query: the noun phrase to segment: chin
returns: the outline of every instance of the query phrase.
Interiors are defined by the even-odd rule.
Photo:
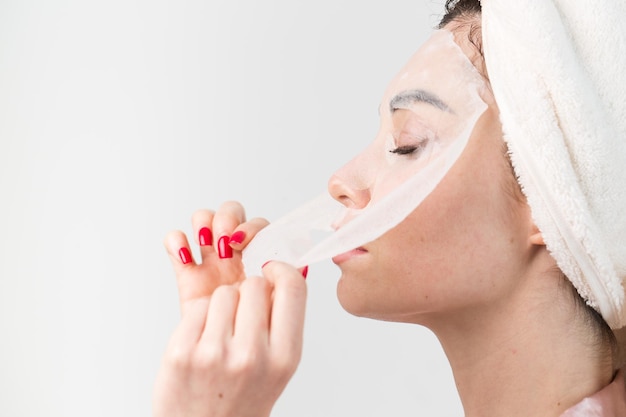
[[[340,304],[345,311],[353,315],[358,316],[362,316],[359,312],[363,311],[363,304],[362,300],[359,300],[359,297],[355,296],[354,291],[350,291],[349,284],[345,281],[349,281],[349,278],[346,278],[346,274],[343,272],[337,284],[336,292],[337,298]]]
[[[370,299],[370,295],[361,288],[355,288],[350,282],[352,278],[346,277],[345,272],[341,277],[337,285],[337,297],[340,304],[345,311],[357,317],[374,318],[377,314],[375,306]]]
[[[407,305],[400,300],[394,298],[390,298],[390,294],[382,294],[365,288],[361,285],[354,285],[364,282],[356,277],[347,275],[343,273],[338,283],[336,292],[338,300],[343,309],[350,314],[357,317],[366,318],[382,321],[426,325],[427,318],[433,313],[432,305]]]

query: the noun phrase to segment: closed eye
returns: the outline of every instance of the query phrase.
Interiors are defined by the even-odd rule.
[[[396,148],[389,151],[391,153],[399,155],[411,155],[419,151],[421,152],[425,147],[428,142],[429,141],[425,140],[418,145],[407,145],[396,147]]]

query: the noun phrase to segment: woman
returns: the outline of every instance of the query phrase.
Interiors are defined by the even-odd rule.
[[[498,67],[498,4],[463,0],[449,3],[441,26],[450,36],[435,34],[409,62],[386,91],[381,108],[381,132],[368,149],[337,172],[329,182],[329,193],[348,208],[358,210],[376,203],[402,185],[398,179],[412,175],[411,167],[423,160],[429,142],[439,142],[457,115],[472,126],[462,153],[433,191],[403,221],[373,241],[333,259],[343,271],[338,286],[338,299],[347,311],[358,316],[426,325],[437,335],[450,362],[466,416],[626,416],[626,398],[619,345],[613,330],[623,326],[621,299],[602,298],[583,266],[567,269],[577,231],[563,238],[569,246],[563,249],[552,224],[557,222],[557,233],[567,229],[555,214],[561,202],[541,198],[522,144],[513,137],[524,130],[507,95],[506,70]],[[183,318],[171,339],[157,383],[154,408],[156,416],[267,416],[297,366],[301,349],[306,286],[302,277],[307,272],[276,261],[263,266],[263,277],[244,278],[240,252],[268,222],[259,218],[246,221],[242,206],[231,202],[214,212],[200,211],[193,216],[193,225],[202,254],[201,265],[192,260],[185,235],[174,231],[165,240],[177,277]],[[439,73],[442,87],[426,82],[438,95],[413,94],[408,105],[405,92],[423,91],[425,73]],[[620,274],[625,245],[618,245],[607,254]],[[558,91],[549,91],[561,125],[569,114],[559,106]],[[585,183],[592,211],[597,209],[596,190]],[[602,271],[601,257],[592,252],[591,265]],[[572,169],[586,170],[592,163],[576,161]],[[451,92],[460,88],[450,80],[472,86],[456,95]],[[543,203],[550,205],[552,217],[542,215]],[[469,105],[465,93],[484,105]],[[580,245],[588,246],[594,235],[587,234]],[[448,135],[456,143],[464,134],[458,132]],[[440,67],[432,56],[447,58]],[[458,61],[454,47],[470,66]],[[623,221],[613,224],[618,231],[624,230]],[[545,166],[545,176],[549,181],[551,167]],[[483,55],[483,26],[487,44]],[[575,157],[580,147],[569,149]],[[623,154],[624,148],[608,150]],[[578,252],[576,260],[588,258]],[[596,181],[618,181],[619,177]],[[463,114],[479,116],[476,121]],[[568,129],[556,123],[560,132]]]

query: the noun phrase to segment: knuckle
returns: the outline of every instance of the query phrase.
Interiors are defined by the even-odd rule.
[[[307,291],[306,281],[302,277],[298,271],[297,279],[280,279],[280,284],[282,291],[284,291],[288,297],[298,300],[302,298],[302,297],[306,297]]]
[[[267,279],[260,277],[252,276],[247,278],[242,281],[239,288],[239,292],[242,298],[247,300],[252,299],[257,299],[260,297],[269,296],[270,291],[271,287]]]
[[[227,212],[240,213],[244,213],[244,209],[242,205],[242,204],[237,201],[231,200],[224,202],[220,207],[218,211],[219,212]]]
[[[280,355],[275,356],[273,360],[273,369],[275,374],[289,377],[294,373],[300,361],[301,353],[300,355],[300,350],[294,349],[289,349],[287,353]]]
[[[218,299],[223,300],[234,299],[238,297],[238,290],[235,286],[231,285],[219,285],[214,291],[212,295],[212,300]]]
[[[250,347],[243,349],[239,349],[236,355],[235,354],[231,363],[231,368],[234,373],[238,375],[243,375],[258,372],[266,367],[266,355],[257,347]]]
[[[165,361],[171,366],[177,369],[187,369],[191,367],[191,355],[189,349],[177,344],[172,344],[168,350],[165,356]]]
[[[269,288],[269,284],[266,278],[255,276],[251,276],[246,279],[241,283],[240,288],[240,292],[246,292],[251,291],[249,292],[265,291]]]
[[[210,345],[197,352],[193,360],[193,368],[201,370],[209,370],[219,366],[225,361],[226,355],[226,348],[222,345]]]
[[[168,232],[164,238],[163,243],[166,248],[175,248],[173,247],[178,246],[184,241],[185,237],[185,236],[183,232],[179,230],[173,230]]]
[[[261,217],[255,217],[248,222],[248,224],[258,229],[261,229],[265,227],[271,223],[266,219]]]
[[[277,386],[283,386],[287,384],[287,383],[294,374],[298,366],[299,360],[293,360],[293,358],[289,359],[284,357],[280,357],[273,360],[270,372],[271,378]]]
[[[201,210],[196,210],[192,215],[192,222],[203,222],[208,220],[206,219],[210,219],[214,214],[214,211],[205,209],[199,209]]]

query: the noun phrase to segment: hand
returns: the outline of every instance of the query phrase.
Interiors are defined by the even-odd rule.
[[[183,314],[190,302],[202,298],[210,296],[217,287],[223,284],[230,284],[243,281],[245,277],[241,260],[241,252],[255,235],[263,228],[268,225],[268,221],[261,218],[254,218],[247,222],[244,209],[238,202],[228,202],[223,204],[217,212],[202,210],[195,212],[192,219],[195,241],[200,247],[202,263],[196,263],[192,256],[186,235],[180,231],[170,232],[166,237],[164,243],[175,271],[179,294],[180,307]]]
[[[300,359],[306,295],[306,286],[301,272],[286,264],[272,261],[263,268],[264,277],[251,277],[240,283],[219,286],[210,297],[188,300],[181,322],[170,340],[156,383],[154,402],[154,417],[268,417],[276,400],[295,371]]]

